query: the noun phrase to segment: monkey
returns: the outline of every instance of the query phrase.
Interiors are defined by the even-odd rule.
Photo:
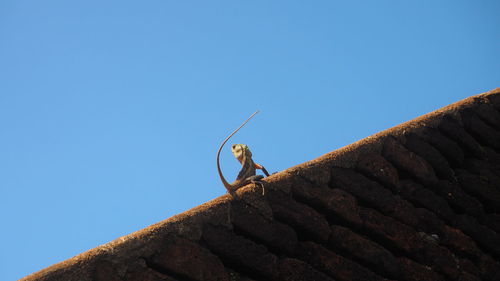
[[[230,194],[234,196],[234,191],[250,183],[253,183],[262,187],[264,196],[264,187],[261,181],[264,177],[261,175],[256,175],[256,169],[262,170],[267,177],[269,174],[265,168],[261,165],[255,163],[252,158],[252,154],[250,150],[247,145],[243,144],[234,144],[230,147],[235,158],[241,163],[242,167],[236,179],[233,183],[228,183],[224,177],[221,170],[220,165],[220,153],[223,147],[228,140],[237,132],[255,115],[260,111],[256,111],[244,122],[236,129],[223,141],[218,150],[217,155],[217,167],[219,176],[224,186]]]

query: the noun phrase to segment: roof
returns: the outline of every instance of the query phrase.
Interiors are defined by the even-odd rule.
[[[20,280],[109,280],[113,281],[212,280],[500,280],[500,88],[471,97],[369,137],[315,159],[265,178],[265,196],[260,187],[249,185],[237,191],[239,200],[225,195],[127,236],[122,237],[28,276]]]

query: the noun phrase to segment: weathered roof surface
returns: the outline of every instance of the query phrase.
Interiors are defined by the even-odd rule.
[[[86,252],[26,277],[21,280],[108,280],[112,281],[211,280],[500,280],[500,88],[461,101],[392,128],[265,179],[266,195],[259,187],[247,186],[238,191],[239,201],[226,195],[166,220]]]

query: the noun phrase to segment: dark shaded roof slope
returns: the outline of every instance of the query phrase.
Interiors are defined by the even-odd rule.
[[[235,280],[500,280],[500,88],[461,101],[374,135],[310,161],[271,176],[265,180],[266,194],[252,185],[238,190],[239,200],[233,200],[227,194],[198,207],[79,255],[26,277],[21,280],[106,280],[110,281]]]

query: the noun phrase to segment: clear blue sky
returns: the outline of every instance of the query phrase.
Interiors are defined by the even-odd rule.
[[[262,111],[234,139],[233,143],[246,143],[252,148],[255,160],[272,172],[283,170],[453,102],[500,86],[500,1],[167,1],[43,1],[1,0],[0,5],[0,207],[0,280],[13,280],[191,208],[225,193],[215,170],[216,149],[225,136],[258,108]],[[232,181],[239,168],[228,148],[222,154],[223,171]]]

